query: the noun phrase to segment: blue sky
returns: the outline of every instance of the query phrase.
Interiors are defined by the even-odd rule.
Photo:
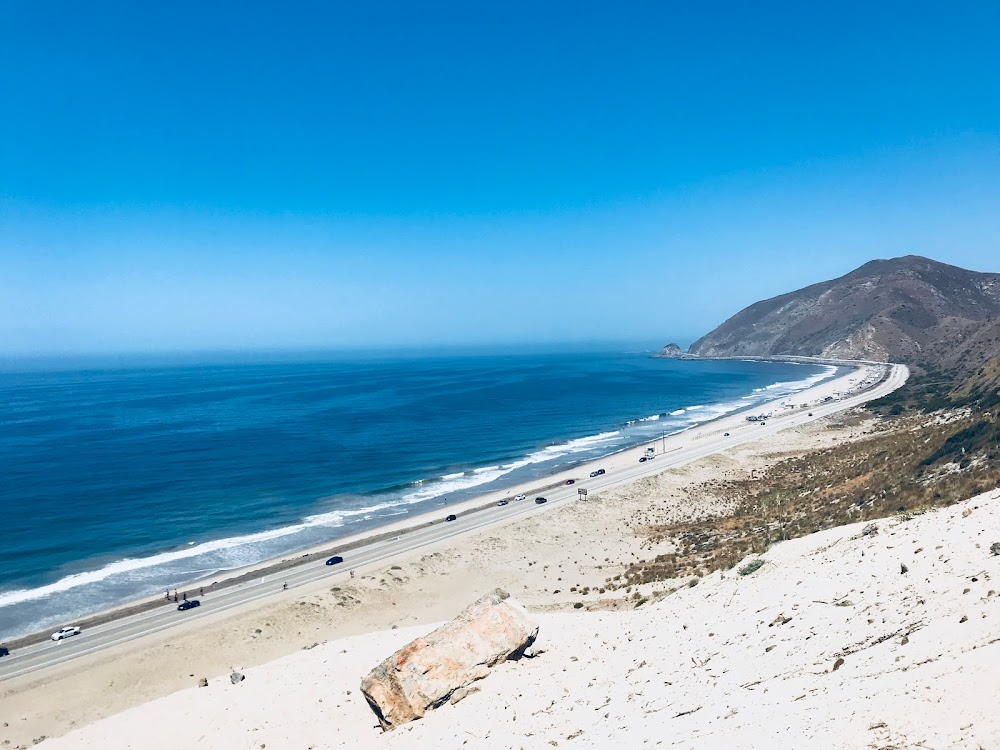
[[[979,270],[1000,268],[1000,4],[844,3],[821,10],[791,3],[519,3],[476,9],[465,3],[132,4],[10,3],[0,5],[0,348],[4,354],[633,340],[689,342],[750,302],[847,272],[870,258],[915,253]]]

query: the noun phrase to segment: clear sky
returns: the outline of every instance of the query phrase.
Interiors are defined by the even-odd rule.
[[[416,3],[362,2],[60,3],[0,2],[0,354],[370,346],[637,339],[686,343],[753,301],[847,272],[871,258],[916,253],[978,270],[1000,271],[1000,2],[770,3],[592,2]]]

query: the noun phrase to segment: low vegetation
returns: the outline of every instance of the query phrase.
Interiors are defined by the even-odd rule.
[[[841,525],[901,513],[916,513],[947,505],[1000,486],[1000,414],[951,403],[950,408],[931,412],[879,418],[872,436],[776,463],[760,478],[708,483],[694,490],[734,503],[736,510],[732,515],[676,524],[645,527],[643,531],[653,542],[672,541],[677,552],[633,563],[622,574],[608,581],[608,588],[627,588],[644,583],[704,575],[716,569],[729,569],[751,554],[761,554],[773,543]],[[743,575],[753,572],[755,560],[737,571]],[[877,410],[892,413],[894,404],[877,404]]]
[[[741,567],[738,571],[739,575],[744,576],[752,574],[764,565],[764,561],[758,558]]]

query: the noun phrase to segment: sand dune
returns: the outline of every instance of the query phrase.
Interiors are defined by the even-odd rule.
[[[1000,536],[1000,492],[995,491],[933,513],[880,520],[877,535],[861,535],[865,524],[841,527],[777,545],[761,557],[765,564],[749,575],[719,572],[636,611],[540,613],[539,658],[502,665],[480,684],[480,692],[383,736],[357,687],[363,674],[384,656],[431,626],[421,625],[333,641],[246,671],[246,680],[234,686],[225,676],[127,711],[46,744],[53,748],[226,748],[463,747],[518,748],[644,746],[755,748],[787,743],[796,748],[984,748],[1000,746],[1000,721],[994,709],[1000,686],[1000,560],[989,548]]]

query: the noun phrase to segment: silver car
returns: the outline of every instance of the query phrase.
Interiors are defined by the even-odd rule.
[[[78,635],[83,631],[77,626],[67,626],[52,634],[50,639],[53,641],[60,641],[66,638]]]

